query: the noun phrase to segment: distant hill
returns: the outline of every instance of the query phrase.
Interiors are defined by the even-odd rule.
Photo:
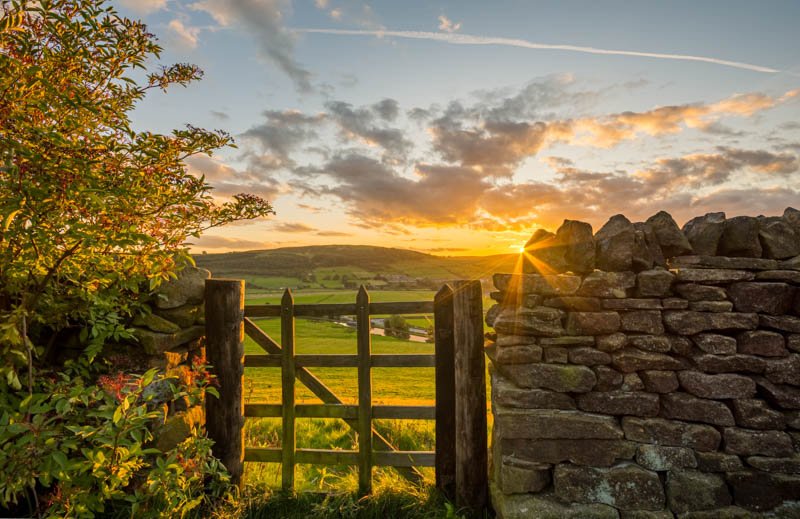
[[[360,282],[369,281],[373,286],[392,285],[425,286],[424,279],[432,283],[444,280],[489,278],[493,272],[511,272],[518,257],[513,254],[461,257],[442,257],[404,249],[354,245],[327,245],[322,246],[292,247],[253,251],[194,255],[197,265],[210,270],[215,277],[236,277],[245,279],[251,287],[267,289],[289,286],[336,288],[356,281]]]

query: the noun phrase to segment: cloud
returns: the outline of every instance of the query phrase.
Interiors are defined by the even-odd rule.
[[[149,14],[166,8],[167,0],[119,0],[120,4],[129,9],[141,15]]]
[[[213,235],[202,235],[199,239],[195,239],[190,243],[194,249],[215,249],[238,250],[256,250],[269,248],[271,244],[267,242],[235,238]]]
[[[325,106],[331,119],[339,125],[343,138],[347,140],[354,138],[370,146],[379,146],[385,150],[387,160],[400,160],[404,158],[412,146],[411,141],[407,139],[401,130],[389,127],[384,124],[379,124],[378,120],[385,122],[394,120],[397,116],[399,111],[397,101],[390,99],[385,99],[374,105],[364,108],[354,108],[351,104],[340,101],[327,102]]]
[[[574,45],[539,43],[526,40],[500,37],[491,37],[443,32],[439,33],[418,31],[360,30],[295,28],[294,31],[300,33],[340,35],[357,36],[391,37],[437,41],[459,45],[490,45],[507,46],[538,50],[552,50],[604,55],[611,55],[669,60],[688,61],[707,63],[763,73],[778,73],[782,71],[771,67],[705,56],[610,49]]]
[[[252,127],[240,135],[245,139],[255,144],[262,154],[248,153],[252,167],[266,171],[272,171],[283,168],[290,168],[295,164],[290,155],[302,145],[311,141],[317,137],[317,130],[327,117],[325,114],[306,115],[296,110],[286,110],[282,111],[268,110],[263,113],[265,121],[261,124]]]
[[[287,0],[202,0],[189,5],[190,9],[207,12],[220,26],[229,26],[236,23],[256,37],[262,55],[277,66],[292,80],[299,91],[308,92],[312,91],[311,80],[311,73],[294,59],[294,35],[284,27],[285,13],[291,11],[291,2]]]
[[[231,197],[236,194],[245,193],[257,195],[272,201],[286,190],[277,180],[270,177],[260,175],[251,169],[243,171],[231,167],[214,158],[204,155],[196,155],[185,159],[188,172],[196,176],[204,176],[206,180],[213,188],[211,195],[226,198]]]
[[[317,236],[330,237],[348,237],[353,235],[351,233],[336,231],[319,231],[315,233]]]
[[[196,27],[187,26],[179,19],[174,19],[169,22],[168,27],[171,32],[171,36],[178,45],[185,48],[192,49],[197,47],[200,29]]]
[[[300,233],[311,232],[316,230],[315,228],[301,222],[284,222],[273,225],[273,230],[284,233]]]
[[[440,15],[438,18],[439,24],[438,28],[442,31],[448,33],[452,33],[457,32],[461,27],[461,22],[456,23],[447,18],[445,15]]]
[[[210,113],[214,118],[224,121],[229,120],[230,118],[229,114],[223,111],[213,110],[211,110]]]

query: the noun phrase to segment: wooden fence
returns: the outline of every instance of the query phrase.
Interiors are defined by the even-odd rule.
[[[236,484],[240,482],[245,462],[276,462],[282,465],[282,488],[293,492],[295,464],[357,465],[359,469],[359,489],[362,494],[371,492],[373,466],[392,466],[410,480],[421,478],[415,467],[435,466],[436,484],[457,506],[480,510],[486,507],[488,496],[486,405],[481,286],[478,281],[463,281],[443,286],[432,301],[398,302],[370,302],[368,293],[362,285],[353,304],[295,304],[290,290],[285,292],[280,305],[244,305],[244,282],[240,280],[212,279],[206,281],[206,339],[207,357],[220,383],[219,398],[206,398],[207,435],[215,441],[214,453],[225,464]],[[371,350],[370,315],[434,313],[434,354],[373,354]],[[435,406],[372,405],[372,367],[435,367]],[[295,349],[295,318],[355,314],[357,354],[296,354]],[[294,420],[308,417],[341,418],[357,433],[359,450],[297,449]],[[373,419],[435,419],[435,451],[399,451],[373,428]],[[281,367],[282,403],[243,404],[243,367]],[[352,367],[358,370],[358,405],[347,405],[307,368],[313,367]],[[249,448],[244,445],[243,429],[245,417],[282,417],[282,448]],[[264,317],[281,317],[281,340],[280,345],[251,320]],[[295,398],[297,380],[302,383],[324,403],[320,404],[297,404]],[[244,334],[265,350],[265,354],[244,356]]]

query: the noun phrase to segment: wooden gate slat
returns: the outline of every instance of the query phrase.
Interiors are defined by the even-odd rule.
[[[372,476],[372,389],[371,368],[371,344],[369,302],[369,296],[363,285],[359,289],[356,300],[357,310],[356,316],[357,322],[358,383],[358,434],[359,468],[359,491],[362,495],[370,493]]]
[[[281,369],[282,380],[282,487],[284,491],[292,492],[294,487],[296,436],[295,423],[295,398],[296,394],[295,379],[294,345],[295,341],[295,326],[293,310],[294,303],[291,292],[288,288],[283,295],[281,306],[281,340],[283,347],[283,360]]]

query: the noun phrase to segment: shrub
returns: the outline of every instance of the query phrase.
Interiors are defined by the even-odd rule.
[[[405,319],[399,315],[391,315],[390,317],[384,320],[384,332],[386,336],[390,336],[402,339],[410,339],[410,334],[409,327]]]

